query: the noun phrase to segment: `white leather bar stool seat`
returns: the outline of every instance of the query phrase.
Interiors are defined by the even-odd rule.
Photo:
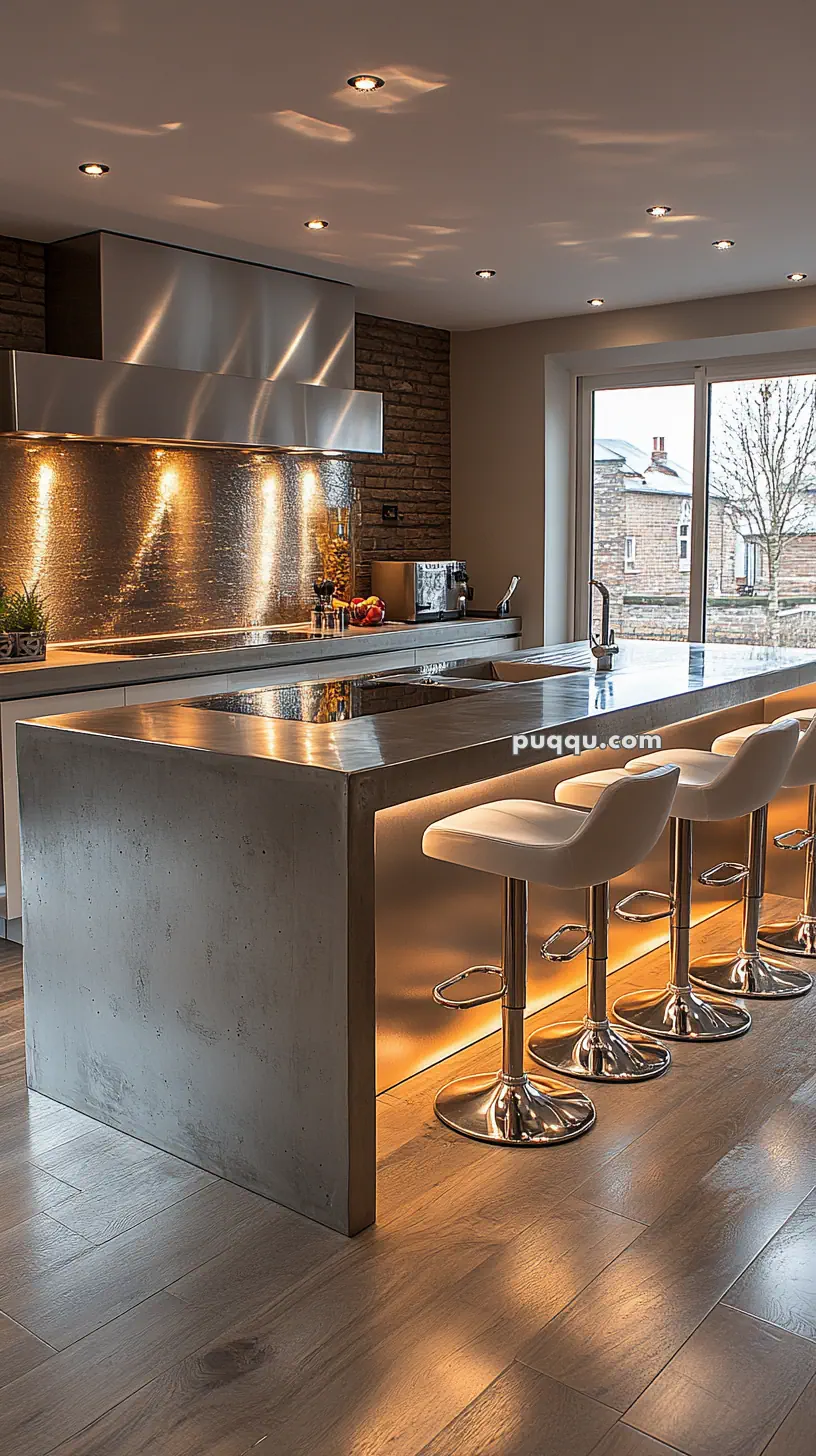
[[[574,874],[564,856],[566,848],[585,824],[586,816],[575,811],[532,800],[504,800],[473,807],[437,821],[426,830],[422,841],[425,855],[491,873],[562,885],[566,869],[566,883],[573,883]],[[562,877],[553,881],[552,874]]]
[[[681,771],[672,811],[673,817],[693,819],[700,822],[739,816],[740,811],[722,813],[725,798],[731,799],[734,789],[727,781],[723,784],[723,766],[718,760],[719,752],[689,748],[674,748],[657,752],[628,762],[624,768],[616,767],[591,771],[560,783],[554,792],[557,804],[585,809],[591,808],[606,787],[626,776],[659,765],[677,765]],[[756,725],[751,732],[762,725]]]
[[[557,804],[577,809],[590,810],[594,807],[604,790],[614,783],[627,776],[626,768],[614,767],[606,769],[596,769],[560,782],[555,788],[554,795]]]
[[[797,920],[763,925],[758,923],[760,905],[756,905],[757,923],[753,953],[761,963],[760,949],[786,955],[800,956],[816,963],[816,708],[806,708],[780,715],[775,722],[793,719],[800,729],[800,737],[783,785],[788,788],[808,787],[808,827],[804,830],[790,830],[776,836],[775,844],[783,850],[806,850],[803,907]],[[756,734],[765,724],[750,724],[721,735],[712,744],[712,751],[725,756],[733,756],[745,742]],[[785,967],[782,985],[785,994],[804,994],[812,986],[812,979],[805,970],[792,971]],[[757,852],[762,858],[761,873],[758,877],[758,894],[760,898],[764,889],[764,859],[767,840],[767,824],[755,826],[757,835],[763,834],[763,846],[757,846]],[[774,963],[773,974],[765,973],[765,981],[772,989],[779,979],[780,967]]]
[[[502,967],[500,992],[458,1003],[444,994],[450,986],[473,973],[468,970],[439,984],[433,994],[438,1003],[458,1009],[502,997],[502,1071],[493,1075],[464,1078],[449,1084],[436,1095],[435,1110],[442,1123],[466,1135],[495,1143],[530,1146],[563,1141],[589,1130],[595,1119],[594,1105],[583,1093],[562,1083],[524,1073],[523,1015],[526,1004],[527,932],[527,881],[567,888],[584,888],[604,882],[629,869],[650,851],[668,820],[677,779],[677,769],[662,768],[639,779],[628,776],[610,787],[589,813],[530,800],[504,800],[470,808],[429,825],[423,837],[423,852],[431,857],[502,876],[505,882]]]
[[[756,806],[757,793],[762,794],[768,784],[773,784],[772,794],[778,791],[775,760],[776,738],[771,739],[771,753],[753,754],[748,758],[732,759],[730,765],[723,767],[721,755],[709,750],[682,748],[663,750],[631,760],[626,765],[626,772],[637,773],[649,770],[659,764],[674,763],[680,768],[680,777],[673,812],[674,817],[699,822],[714,822],[748,815]],[[765,725],[769,729],[776,725]]]
[[[686,1040],[714,1040],[746,1033],[752,1020],[745,1006],[721,994],[699,995],[691,988],[691,968],[689,959],[693,862],[692,823],[711,822],[746,816],[767,805],[783,783],[798,742],[798,726],[787,720],[765,726],[746,739],[732,759],[704,750],[685,748],[666,749],[631,760],[625,767],[634,775],[671,762],[680,766],[680,778],[673,808],[670,979],[664,991],[637,991],[618,998],[612,1012],[625,1025],[654,1034]],[[743,865],[723,865],[706,874],[704,883],[729,884],[745,878],[747,871]],[[714,877],[717,871],[733,872],[718,880]],[[729,985],[730,994],[739,994]]]
[[[782,787],[808,787],[816,782],[816,708],[781,715],[774,722],[795,721],[800,730],[800,736]],[[733,757],[747,740],[753,737],[767,725],[763,723],[755,723],[735,729],[717,737],[712,744],[712,752],[718,755]]]
[[[596,804],[593,816],[567,807],[529,800],[505,800],[474,807],[435,822],[424,832],[423,853],[475,869],[564,888],[583,887],[608,880],[632,867],[652,848],[651,815],[642,822],[637,812],[640,797],[622,786],[631,784],[631,776],[621,771],[615,794]],[[633,813],[622,815],[618,803],[622,789]]]
[[[528,1051],[535,1061],[551,1070],[599,1081],[633,1082],[652,1078],[667,1071],[671,1063],[670,1050],[647,1033],[626,1030],[609,1022],[607,1007],[608,940],[609,928],[609,881],[587,889],[587,922],[589,933],[587,952],[587,1007],[583,1021],[558,1022],[538,1028],[528,1041]],[[556,803],[575,809],[591,812],[611,786],[631,778],[622,766],[606,769],[596,769],[560,782],[555,789]],[[547,956],[550,941],[541,950]]]

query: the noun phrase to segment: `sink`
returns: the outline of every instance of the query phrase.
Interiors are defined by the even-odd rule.
[[[491,681],[495,683],[514,684],[588,671],[588,666],[549,663],[531,660],[517,661],[510,659],[500,659],[465,663],[435,673],[435,677]]]
[[[587,671],[586,667],[550,663],[528,662],[515,663],[506,659],[490,663],[497,681],[517,683]]]

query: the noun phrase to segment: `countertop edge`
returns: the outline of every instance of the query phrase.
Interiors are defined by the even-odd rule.
[[[811,657],[766,667],[746,664],[745,673],[698,684],[679,683],[676,691],[667,691],[665,681],[651,696],[647,672],[640,695],[628,674],[633,690],[629,701],[596,705],[595,710],[546,714],[546,698],[551,687],[555,703],[564,677],[503,687],[478,695],[477,703],[500,706],[502,723],[481,728],[467,718],[475,699],[419,707],[383,718],[400,719],[399,727],[418,731],[419,742],[407,752],[396,740],[382,760],[350,762],[363,749],[350,743],[343,762],[343,740],[333,746],[327,734],[335,731],[332,725],[312,725],[250,717],[235,722],[232,715],[206,714],[193,705],[161,704],[31,719],[17,727],[20,733],[32,726],[47,732],[63,731],[125,743],[144,744],[151,753],[167,749],[203,752],[222,758],[260,760],[276,764],[293,775],[310,769],[370,786],[375,800],[394,802],[400,797],[396,780],[466,782],[520,770],[560,755],[545,745],[512,754],[513,739],[520,734],[562,735],[597,733],[601,721],[608,736],[636,726],[638,733],[654,732],[672,723],[747,704],[816,682],[816,653]],[[567,680],[577,685],[591,676],[580,672]],[[451,729],[461,734],[460,741],[451,741]],[[426,785],[417,789],[418,794],[434,791]],[[353,723],[342,723],[335,730],[349,729]],[[322,751],[322,761],[315,761],[315,749]]]

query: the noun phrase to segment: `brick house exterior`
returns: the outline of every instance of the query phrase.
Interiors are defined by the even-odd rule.
[[[668,457],[663,437],[655,437],[650,455],[623,439],[595,439],[594,478],[593,571],[608,584],[612,598],[612,623],[621,635],[681,639],[687,636],[690,575],[692,479],[689,471]],[[766,604],[762,598],[768,587],[767,562],[758,539],[747,530],[741,534],[723,498],[712,491],[709,501],[707,583],[707,637],[712,640],[758,643],[768,640]],[[782,549],[781,578],[784,585],[781,623],[782,641],[787,645],[816,645],[816,505],[812,533],[790,538]]]

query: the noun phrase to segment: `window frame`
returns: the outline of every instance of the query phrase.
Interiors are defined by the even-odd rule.
[[[579,640],[588,636],[590,611],[589,582],[592,561],[594,400],[595,391],[683,384],[694,386],[694,411],[690,546],[688,642],[704,642],[708,565],[708,473],[711,384],[810,374],[816,375],[816,353],[810,350],[682,363],[625,368],[607,373],[577,375],[575,474],[574,634]]]
[[[691,522],[692,518],[691,503],[684,501],[676,528],[678,569],[683,573],[690,572],[691,566]]]

